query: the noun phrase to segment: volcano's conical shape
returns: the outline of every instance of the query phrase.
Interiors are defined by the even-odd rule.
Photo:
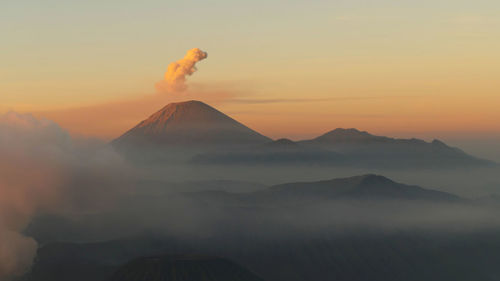
[[[159,145],[190,145],[207,146],[228,145],[251,144],[262,143],[270,141],[270,139],[256,132],[219,111],[212,107],[200,101],[187,101],[185,102],[173,103],[169,104],[140,123],[120,137],[112,142],[115,145],[121,146],[138,145],[146,145],[150,144]]]

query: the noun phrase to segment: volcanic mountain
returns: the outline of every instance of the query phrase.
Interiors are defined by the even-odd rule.
[[[122,147],[156,145],[193,146],[217,146],[268,143],[270,139],[256,132],[212,107],[202,102],[193,100],[189,101],[169,104],[140,123],[112,142],[114,146]]]

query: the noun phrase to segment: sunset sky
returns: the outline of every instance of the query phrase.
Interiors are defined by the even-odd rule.
[[[453,140],[483,139],[489,141],[500,139],[500,0],[480,0],[362,1],[358,0],[298,1],[92,1],[35,0],[13,1],[3,1],[0,13],[1,48],[0,57],[0,113],[10,110],[29,112],[55,120],[74,134],[111,139],[173,100],[201,99],[265,135],[298,139],[317,135],[338,127],[354,127],[375,133],[401,137],[443,138]],[[188,78],[189,91],[178,94],[161,94],[155,92],[154,84],[161,80],[168,64],[184,57],[187,50],[196,47],[208,52],[208,58],[198,64],[198,72]]]

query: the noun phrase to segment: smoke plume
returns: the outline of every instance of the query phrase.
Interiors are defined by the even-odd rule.
[[[184,91],[187,87],[185,83],[187,75],[191,75],[197,70],[195,66],[197,62],[207,58],[207,53],[202,51],[198,47],[193,49],[189,50],[184,58],[176,62],[171,63],[168,67],[163,80],[157,83],[156,86],[157,90],[161,92],[179,92]]]

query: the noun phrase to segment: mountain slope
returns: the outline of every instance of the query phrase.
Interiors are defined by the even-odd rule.
[[[270,139],[254,131],[210,106],[202,102],[193,100],[189,101],[169,104],[112,142],[114,146],[152,145],[193,145],[208,146],[233,145],[263,143],[271,140]]]
[[[320,148],[305,146],[287,139],[278,139],[278,140],[252,146],[241,147],[237,149],[230,149],[223,151],[218,151],[200,154],[191,159],[191,163],[196,164],[216,164],[220,165],[237,164],[281,165],[296,164],[294,165],[340,164],[345,162],[345,157],[339,153]]]

